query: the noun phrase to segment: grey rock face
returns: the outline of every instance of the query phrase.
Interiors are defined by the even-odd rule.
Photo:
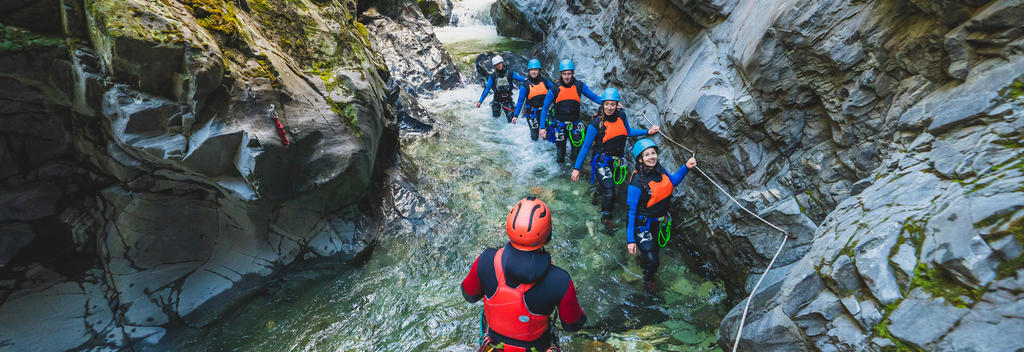
[[[423,1],[417,1],[417,4],[424,16],[433,26],[445,26],[451,21],[453,5],[451,0],[425,0]]]
[[[498,34],[505,36],[520,38],[533,41],[538,41],[542,39],[543,33],[539,31],[536,27],[529,24],[529,20],[515,5],[508,2],[496,2],[490,9],[490,17],[501,19],[495,23]]]
[[[902,302],[889,316],[891,324],[888,329],[893,336],[920,348],[931,349],[931,344],[947,333],[961,317],[968,312],[964,309],[958,309],[941,298],[932,298],[929,294],[918,288],[911,292],[907,299]]]
[[[956,327],[935,345],[938,351],[962,351],[966,350],[981,351],[1002,351],[1019,350],[1021,346],[1019,336],[1015,333],[1024,330],[1024,298],[1020,292],[1024,292],[1024,271],[1017,271],[1013,276],[992,283],[980,302],[973,307],[959,322]]]
[[[542,32],[541,61],[574,58],[580,76],[593,88],[620,87],[634,126],[657,124],[671,137],[697,150],[698,165],[750,208],[799,236],[783,253],[752,302],[740,350],[775,348],[771,339],[785,340],[791,350],[855,351],[907,346],[944,350],[987,350],[968,332],[1016,315],[1012,304],[997,308],[984,302],[996,299],[992,290],[1019,267],[1022,206],[1021,135],[1024,125],[1020,87],[1024,79],[1022,2],[1018,1],[924,1],[886,2],[619,0],[598,7],[587,1],[542,2],[499,0],[498,5],[519,11],[496,11],[499,28],[505,21]],[[672,210],[698,220],[681,230],[694,234],[679,242],[698,254],[703,267],[713,267],[743,298],[777,246],[779,234],[747,216],[702,178],[692,174],[678,190],[685,195]],[[942,300],[949,310],[932,330],[911,332],[922,318],[910,312],[914,306],[940,307]],[[722,321],[719,342],[726,350],[731,347],[742,306],[737,307]],[[666,164],[678,165],[692,154],[658,138]],[[1013,319],[1004,324],[1008,335],[1024,335]],[[995,347],[1009,343],[993,337]]]
[[[418,7],[412,4],[407,11],[403,10],[390,17],[382,14],[375,9],[370,9],[362,14],[362,19],[376,51],[380,53],[393,77],[402,87],[416,94],[433,89],[451,89],[461,84],[460,74],[451,58],[441,45],[434,33],[431,23],[426,20]]]
[[[398,127],[392,98],[400,93],[385,84],[390,74],[351,10],[356,2],[326,3],[307,7],[285,2],[272,10],[229,1],[203,3],[199,8],[172,2],[96,0],[83,9],[73,2],[45,1],[0,5],[3,38],[12,38],[0,57],[0,106],[0,266],[0,347],[15,350],[117,350],[136,343],[156,343],[171,326],[200,326],[264,284],[272,274],[298,261],[348,261],[373,242],[380,218],[379,196],[367,191],[397,145]],[[196,19],[210,13],[238,13],[237,24],[229,20],[223,29]],[[66,12],[54,21],[29,22],[43,9]],[[272,120],[271,105],[291,143],[285,146]]]

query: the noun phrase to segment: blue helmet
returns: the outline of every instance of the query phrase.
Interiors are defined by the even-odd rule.
[[[541,62],[537,59],[531,59],[528,63],[528,70],[531,69],[541,69]]]
[[[604,90],[601,96],[602,102],[607,101],[614,101],[619,102],[621,101],[620,97],[620,93],[618,89],[609,87]]]
[[[559,66],[559,72],[569,70],[575,70],[575,66],[572,60],[570,59],[564,59],[560,61]]]
[[[658,148],[656,144],[652,140],[647,138],[643,138],[634,143],[631,152],[635,160],[639,161],[639,158],[643,151],[649,148]]]

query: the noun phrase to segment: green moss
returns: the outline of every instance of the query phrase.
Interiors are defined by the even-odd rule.
[[[919,287],[934,297],[941,297],[958,308],[966,308],[978,300],[984,292],[984,288],[973,289],[967,288],[959,284],[954,280],[945,272],[936,268],[929,269],[924,263],[919,263],[915,268],[912,283],[912,287]]]
[[[307,7],[305,3],[301,0],[287,0],[287,2],[297,7],[297,8],[305,10]]]
[[[873,331],[875,336],[887,339],[892,342],[895,346],[887,346],[882,348],[881,351],[886,352],[923,352],[923,350],[919,348],[905,344],[900,340],[892,336],[888,329],[888,319],[884,319],[873,327]]]
[[[248,3],[251,9],[259,13],[268,13],[271,9],[270,5],[268,4],[266,0],[248,0]]]
[[[855,248],[858,242],[857,241],[853,241],[853,242],[844,247],[840,252],[840,254],[845,255],[851,258],[851,260],[855,260],[856,256],[855,255]]]
[[[1024,169],[1024,159],[1019,156],[1011,159],[996,165],[992,167],[992,171],[1000,171],[1004,169]]]
[[[996,269],[997,279],[1002,279],[1013,276],[1016,272],[1024,267],[1024,255],[1019,255],[1018,257],[1010,259],[1002,263]],[[1015,240],[1019,245],[1024,246],[1024,218],[1019,218],[1011,223],[1009,227],[1008,234],[1014,237]]]
[[[257,78],[259,77],[266,78],[274,88],[280,88],[281,84],[278,71],[276,69],[265,54],[261,53],[255,55],[254,60],[257,64],[257,67],[245,71],[244,74],[250,77]]]
[[[344,102],[339,102],[331,100],[328,100],[331,109],[341,120],[348,128],[350,128],[357,137],[362,134],[358,125],[358,111],[354,105]]]
[[[356,28],[357,32],[362,40],[363,40],[364,44],[368,47],[370,46],[369,36],[367,28],[361,23],[359,22],[353,22],[354,27]]]
[[[1024,74],[1016,79],[1008,86],[1004,88],[999,91],[1000,96],[1007,99],[1012,100],[1018,99],[1024,96]]]
[[[926,223],[926,219],[919,219],[909,218],[904,221],[900,239],[897,244],[902,244],[904,240],[908,240],[911,242],[915,249],[920,249],[923,243],[924,237],[924,226]],[[893,248],[899,248],[897,246]]]
[[[63,46],[64,42],[63,38],[46,36],[22,29],[8,26],[0,24],[0,52],[6,52],[25,51],[43,47]]]
[[[1001,280],[1010,277],[1014,276],[1016,272],[1024,268],[1024,256],[1018,256],[1018,257],[1002,263],[997,267],[996,274],[997,274],[996,278]]]
[[[96,0],[89,3],[87,10],[97,24],[101,33],[113,37],[124,37],[159,44],[184,44],[184,38],[178,26],[179,22],[161,15],[172,11],[160,2],[152,2],[130,3],[118,0]]]
[[[232,3],[219,0],[179,0],[190,9],[200,25],[212,34],[221,36],[225,39],[232,40],[240,38],[239,25],[234,6]]]

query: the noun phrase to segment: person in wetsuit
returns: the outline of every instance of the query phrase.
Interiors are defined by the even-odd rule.
[[[631,175],[627,192],[628,213],[627,218],[627,249],[631,255],[638,255],[643,273],[644,284],[648,293],[654,294],[656,290],[655,275],[659,266],[659,246],[655,237],[667,219],[670,204],[674,187],[680,183],[690,169],[696,167],[696,160],[692,158],[688,159],[686,164],[673,173],[669,173],[658,161],[658,147],[652,140],[645,138],[637,141],[633,146],[631,153],[636,161],[636,168]]]
[[[528,73],[527,80],[520,87],[512,122],[515,123],[521,111],[524,112],[524,116],[527,120],[530,130],[532,140],[537,142],[539,135],[539,129],[540,125],[539,120],[541,110],[547,93],[552,87],[553,83],[546,78],[540,75],[541,65],[540,61],[536,59],[531,59],[528,64]]]
[[[542,248],[551,238],[551,212],[543,201],[530,196],[514,205],[507,216],[506,231],[510,241],[501,249],[486,249],[477,257],[461,285],[463,296],[471,304],[483,299],[485,320],[488,328],[483,351],[558,351],[552,347],[553,339],[551,315],[557,307],[562,328],[567,331],[576,331],[582,328],[586,321],[586,316],[580,307],[576,297],[576,290],[570,275],[564,270],[552,264],[551,255]]]
[[[553,117],[552,124],[539,132],[541,138],[547,138],[547,134],[552,134],[556,145],[556,159],[559,163],[564,162],[566,151],[566,140],[570,137],[574,137],[583,133],[583,127],[580,120],[581,106],[581,95],[600,105],[600,99],[585,83],[574,78],[575,65],[571,59],[564,59],[559,63],[560,79],[547,93],[541,112],[540,124],[543,128],[548,122],[548,110],[553,105]],[[578,147],[573,147],[573,153],[570,157],[575,158],[578,153]]]
[[[486,84],[485,89],[475,106],[479,108],[493,87],[494,93],[491,104],[492,112],[492,117],[498,118],[503,110],[508,123],[512,123],[513,113],[513,102],[512,97],[513,85],[515,81],[523,82],[527,79],[508,69],[500,55],[495,55],[491,60],[495,70],[488,78]]]
[[[626,145],[627,137],[650,135],[659,132],[659,126],[652,126],[649,130],[631,129],[625,112],[619,108],[620,99],[620,92],[615,88],[606,88],[602,95],[602,107],[592,120],[587,129],[584,141],[576,159],[570,176],[573,181],[578,181],[582,164],[593,146],[594,155],[591,161],[591,184],[597,180],[599,194],[601,198],[601,221],[608,228],[614,227],[614,222],[612,216],[616,182],[623,182],[628,174],[628,162],[622,159]]]

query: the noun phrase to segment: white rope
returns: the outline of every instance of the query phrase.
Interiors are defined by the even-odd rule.
[[[767,276],[768,272],[787,241],[788,236],[783,236],[783,241],[771,259],[764,273],[759,278],[746,301],[738,328],[734,343],[732,347],[732,352],[736,352],[741,336],[742,331],[750,304],[751,301],[757,289],[765,277]]]
[[[759,278],[752,290],[746,301],[736,335],[734,343],[732,347],[732,352],[736,351],[739,343],[750,303],[759,286],[767,275],[772,266],[784,247],[787,241],[792,235],[774,224],[764,219],[742,205],[728,192],[698,167],[694,168],[706,179],[725,195],[742,210],[764,223],[786,235],[775,253],[769,262],[764,272]],[[691,153],[695,156],[695,150],[691,149],[672,139],[659,129],[658,133],[665,139]],[[657,125],[647,117],[645,109],[641,113],[645,120],[653,126]],[[637,111],[631,109],[626,110]]]

